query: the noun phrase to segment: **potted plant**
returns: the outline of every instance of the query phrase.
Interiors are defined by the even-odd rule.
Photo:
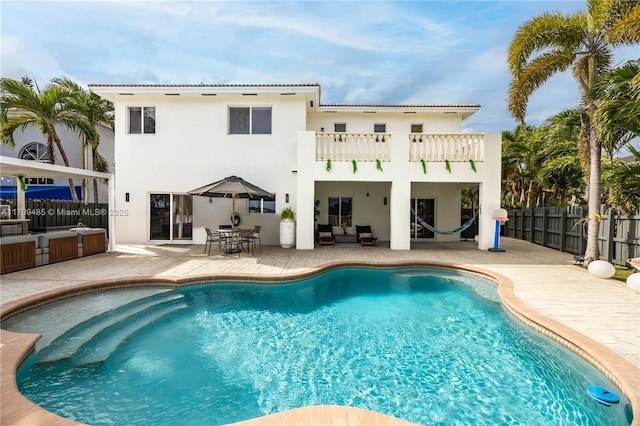
[[[295,243],[295,215],[291,207],[286,207],[281,211],[280,234],[280,241],[281,247],[285,248],[289,248],[294,247]]]

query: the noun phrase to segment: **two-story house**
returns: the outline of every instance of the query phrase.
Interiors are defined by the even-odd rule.
[[[413,241],[457,241],[461,235],[432,232],[419,225],[426,222],[438,230],[453,230],[461,225],[461,190],[466,187],[479,187],[478,246],[482,250],[492,246],[495,226],[491,214],[500,204],[501,133],[462,133],[462,121],[479,110],[480,105],[322,105],[320,84],[208,85],[161,85],[91,84],[91,90],[115,104],[115,199],[111,207],[117,213],[112,234],[118,242],[205,242],[205,227],[215,228],[230,223],[231,200],[188,195],[190,190],[234,174],[274,194],[274,199],[237,201],[235,207],[241,218],[240,227],[262,226],[262,243],[275,245],[279,243],[279,213],[284,207],[291,206],[296,214],[296,248],[314,249],[316,223],[332,223],[336,232],[352,233],[356,225],[370,225],[379,242],[388,242],[391,249],[408,250]]]

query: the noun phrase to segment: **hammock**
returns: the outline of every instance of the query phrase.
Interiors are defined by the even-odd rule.
[[[469,220],[459,227],[449,231],[442,231],[437,229],[430,225],[417,215],[413,209],[411,209],[412,214],[416,217],[420,225],[431,231],[435,233],[442,234],[447,234],[447,235],[459,233],[465,230],[471,226],[475,220],[480,210],[477,210],[474,216],[469,219]]]

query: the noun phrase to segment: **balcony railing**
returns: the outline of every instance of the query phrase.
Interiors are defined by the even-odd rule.
[[[390,152],[391,134],[387,133],[316,133],[316,161],[348,161],[355,160],[359,162],[391,161]],[[408,138],[409,146],[409,161],[416,162],[423,160],[430,162],[443,162],[447,160],[451,162],[483,161],[483,146],[485,138],[485,134],[465,133],[431,134],[426,133],[411,133]]]
[[[390,152],[389,147],[391,135],[387,133],[317,133],[316,138],[316,161],[323,161],[327,160],[338,161],[348,161],[355,160],[361,162],[390,161]]]
[[[465,162],[470,160],[479,161],[483,161],[482,155],[483,151],[484,134],[455,133],[451,134],[423,134],[413,133],[409,135],[410,151],[410,161],[415,162],[419,161],[423,159],[429,162],[441,162],[447,160],[453,162]]]

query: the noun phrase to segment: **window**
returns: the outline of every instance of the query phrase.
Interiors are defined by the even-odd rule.
[[[423,131],[423,125],[421,124],[411,124],[411,133],[422,133]]]
[[[272,107],[229,107],[229,134],[272,134]]]
[[[332,226],[341,226],[344,224],[348,227],[352,226],[352,197],[330,197],[328,207],[329,221]]]
[[[275,213],[275,198],[269,198],[264,200],[258,199],[248,199],[248,207],[249,213],[266,214],[271,214]]]
[[[374,124],[374,132],[377,133],[386,133],[386,124],[382,123],[380,124]]]
[[[19,159],[34,160],[44,162],[48,162],[49,158],[47,154],[46,147],[44,144],[36,142],[32,142],[23,147],[19,154]]]
[[[346,123],[334,123],[334,132],[346,132]]]
[[[129,134],[155,134],[155,107],[129,107]]]
[[[41,161],[39,162],[48,162],[49,157],[47,153],[46,147],[44,144],[37,142],[33,142],[24,146],[19,153],[18,159]],[[25,178],[24,180],[26,185],[53,185],[55,181],[51,178]]]

